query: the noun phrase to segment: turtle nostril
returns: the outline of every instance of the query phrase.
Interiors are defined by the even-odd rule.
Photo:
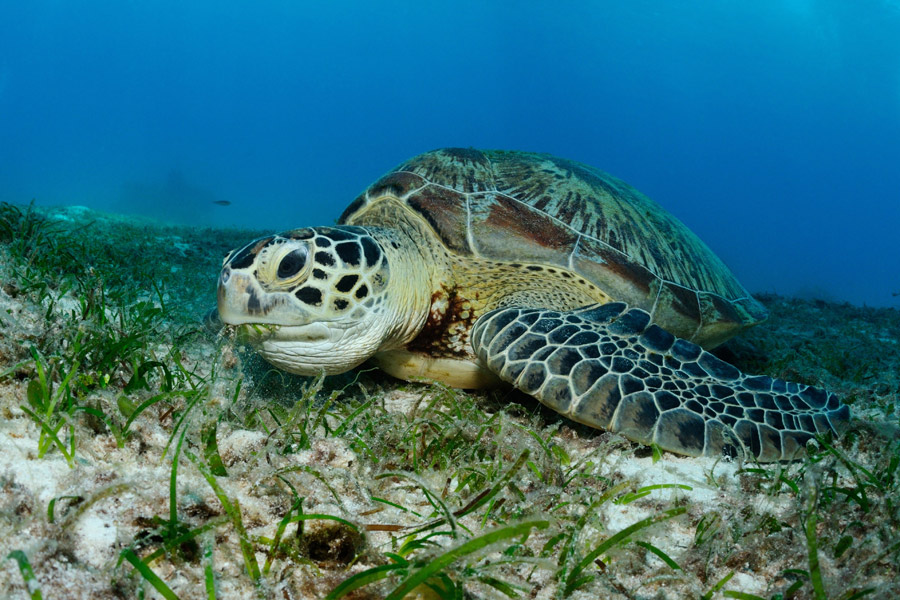
[[[220,284],[223,285],[227,283],[230,278],[231,270],[230,266],[223,267],[220,277]]]

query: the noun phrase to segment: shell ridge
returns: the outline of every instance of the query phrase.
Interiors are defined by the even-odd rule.
[[[703,308],[700,301],[699,293],[694,289],[694,294],[697,304],[697,308],[699,316],[699,323],[697,327],[694,332],[689,339],[689,341],[694,341],[701,332],[705,324],[704,321],[704,313]]]
[[[567,262],[567,265],[570,270],[575,271],[574,260],[582,238],[582,234],[579,234],[576,239],[576,241],[571,252],[569,254]]]
[[[421,174],[411,171],[400,169],[396,169],[388,174],[397,173],[402,173],[412,175],[416,177],[423,182],[423,185],[417,188],[409,190],[403,197],[404,200],[413,194],[418,192],[431,185],[437,185]],[[366,194],[368,199],[370,198],[368,188]]]
[[[652,321],[654,319],[661,295],[663,287],[664,286],[660,285],[655,296],[653,306],[649,312]],[[671,283],[670,281],[665,283]]]
[[[465,194],[466,206],[466,235],[468,244],[474,254],[479,255],[478,247],[476,246],[472,228],[472,215],[470,194]]]

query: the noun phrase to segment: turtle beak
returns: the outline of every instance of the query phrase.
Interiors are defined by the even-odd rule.
[[[248,276],[234,271],[226,264],[221,271],[218,283],[217,296],[217,306],[220,320],[224,323],[231,325],[238,325],[243,323],[254,322],[249,309],[254,306],[259,307],[260,303],[257,292]]]
[[[225,265],[220,274],[217,293],[217,309],[222,322],[229,325],[260,324],[283,326],[296,326],[308,324],[313,319],[310,313],[292,302],[292,298],[289,292],[267,292],[262,289],[258,281],[249,272],[233,269],[229,265]]]
[[[219,317],[223,323],[230,325],[238,325],[248,323],[276,323],[280,322],[271,318],[269,314],[275,303],[266,300],[266,295],[262,291],[253,277],[246,273],[234,270],[230,266],[226,265],[220,274],[217,293],[217,301]]]

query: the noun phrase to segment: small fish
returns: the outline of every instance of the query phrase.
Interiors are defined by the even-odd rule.
[[[222,206],[228,206],[232,203],[231,202],[226,200],[217,200],[212,202],[214,204]]]

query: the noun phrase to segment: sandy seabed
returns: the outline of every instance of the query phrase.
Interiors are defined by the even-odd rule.
[[[766,295],[771,320],[723,348],[719,355],[745,369],[824,386],[841,394],[852,404],[855,434],[839,450],[857,469],[834,457],[756,470],[749,464],[653,454],[613,435],[568,423],[520,395],[498,392],[466,396],[486,419],[496,412],[504,430],[493,446],[507,468],[524,448],[535,458],[543,449],[525,430],[533,430],[563,450],[569,465],[581,464],[584,478],[561,489],[535,459],[535,468],[522,468],[494,499],[523,509],[504,518],[478,510],[460,517],[457,525],[475,535],[518,519],[561,519],[560,503],[579,505],[592,489],[627,482],[627,490],[664,485],[631,502],[606,502],[595,508],[577,542],[582,553],[630,525],[672,507],[685,506],[685,513],[643,531],[633,539],[650,544],[678,563],[677,570],[636,544],[628,544],[590,567],[594,580],[573,591],[570,598],[677,598],[702,596],[731,573],[731,577],[711,598],[721,598],[726,590],[771,599],[810,567],[805,530],[808,502],[816,487],[851,490],[870,473],[884,476],[867,489],[867,505],[840,492],[817,508],[818,557],[827,598],[847,598],[856,591],[872,589],[867,598],[899,598],[898,468],[890,469],[891,456],[898,456],[898,401],[900,394],[900,316],[899,312]],[[207,335],[183,347],[181,362],[202,375],[217,372],[201,405],[205,416],[182,424],[185,440],[177,474],[177,513],[188,528],[214,524],[196,539],[197,545],[152,561],[151,568],[180,599],[209,598],[205,565],[212,565],[216,598],[321,598],[352,574],[383,564],[410,530],[422,525],[435,506],[421,490],[450,491],[460,482],[454,465],[431,465],[415,472],[407,465],[379,462],[350,435],[333,435],[341,422],[333,416],[294,452],[276,444],[278,425],[262,420],[252,427],[242,418],[270,399],[261,390],[266,371],[260,361],[229,339]],[[27,412],[29,383],[37,376],[26,347],[52,331],[46,315],[71,310],[77,301],[36,301],[16,279],[16,258],[0,246],[0,380],[0,558],[19,550],[28,557],[43,599],[118,598],[162,597],[120,558],[128,547],[143,557],[160,546],[160,521],[170,514],[171,457],[181,404],[159,404],[136,418],[124,443],[100,424],[75,416],[75,458],[70,465],[55,447],[40,455],[41,429]],[[216,420],[215,438],[226,475],[215,480],[240,511],[258,566],[266,564],[271,540],[295,499],[283,482],[286,478],[302,498],[304,513],[337,516],[355,525],[351,530],[336,520],[307,520],[295,554],[277,554],[259,584],[249,578],[238,532],[213,488],[187,453],[203,456],[203,430]],[[522,560],[508,560],[507,546],[492,545],[467,558],[477,572],[496,562],[495,576],[515,585],[520,598],[561,598],[556,576],[558,553],[540,555],[550,535],[536,529],[523,545]],[[344,394],[366,394],[380,420],[408,425],[444,389],[396,382],[383,375],[364,373]],[[208,269],[211,282],[221,254],[200,260],[208,250],[186,232],[63,208],[50,215],[72,224],[100,222],[104,231],[138,226],[169,249],[181,244],[179,269]],[[0,561],[0,598],[32,598],[15,559]],[[113,406],[122,386],[95,387],[85,404]],[[347,597],[384,598],[397,580],[382,580]],[[464,597],[508,597],[473,576]],[[293,377],[291,384],[272,393],[278,402],[312,384]],[[196,320],[213,301],[212,289],[196,302]],[[315,402],[347,383],[326,381]],[[434,556],[460,542],[438,537]],[[453,406],[437,404],[430,414],[454,415]],[[712,521],[716,524],[706,543],[698,529]],[[807,582],[793,598],[815,597]],[[409,598],[437,596],[420,586]],[[777,482],[779,478],[799,482],[795,491]],[[160,338],[156,354],[165,355],[168,342]],[[410,479],[383,475],[395,471],[410,473]],[[836,550],[849,535],[851,545],[840,553]],[[543,506],[541,498],[553,496],[555,506]],[[295,523],[284,534],[298,539]]]

